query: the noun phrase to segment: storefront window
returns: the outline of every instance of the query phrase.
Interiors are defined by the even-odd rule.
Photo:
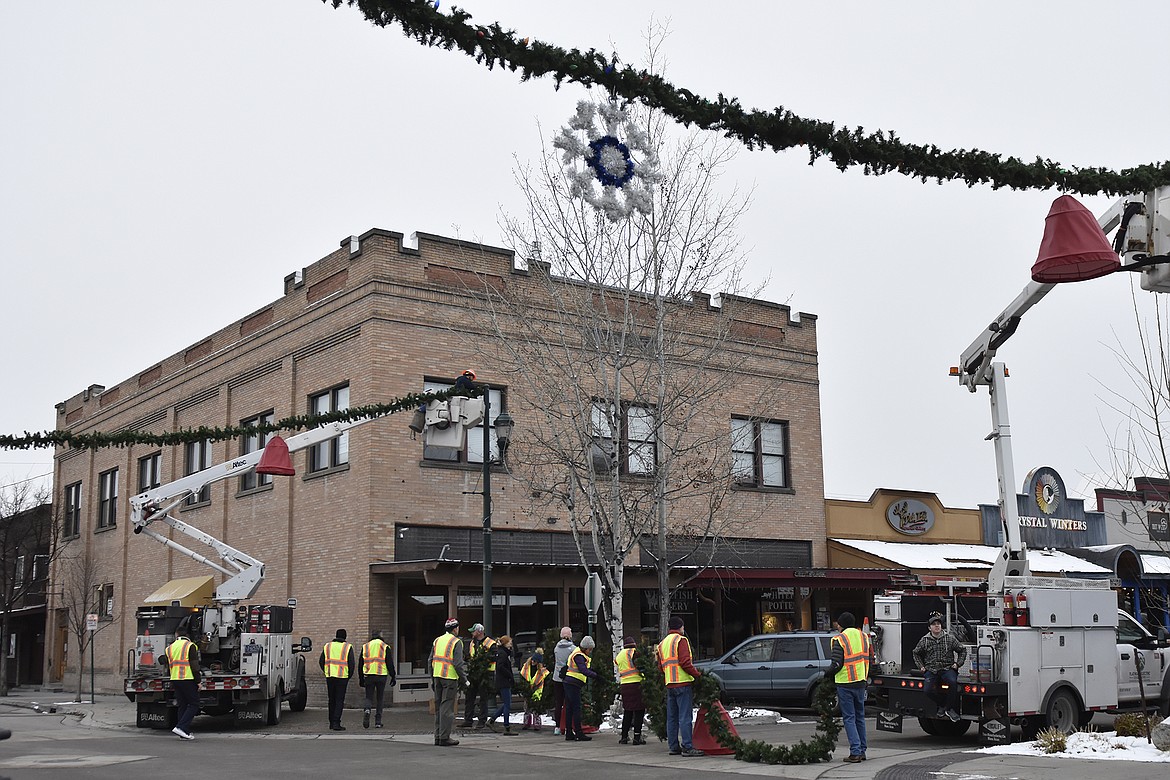
[[[522,657],[531,651],[542,639],[545,631],[559,628],[557,622],[558,606],[556,589],[510,588],[493,588],[492,631],[495,638],[507,633],[513,637],[514,647]],[[470,626],[483,620],[483,605],[482,590],[459,589],[458,618],[466,633]]]
[[[429,674],[426,665],[434,639],[444,631],[443,627],[448,615],[446,599],[447,590],[446,586],[431,586],[418,581],[400,580],[398,588],[398,646],[394,650],[399,674]]]

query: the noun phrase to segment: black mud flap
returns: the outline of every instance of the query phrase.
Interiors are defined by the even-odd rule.
[[[262,726],[267,724],[267,702],[261,701],[237,702],[234,709],[236,726]]]
[[[979,743],[988,745],[1009,744],[1011,739],[1010,723],[1005,714],[1006,710],[1006,701],[995,697],[988,697],[983,700],[979,723]]]
[[[899,733],[903,732],[903,715],[899,712],[883,710],[878,713],[876,720],[876,726],[877,730]]]
[[[136,721],[137,727],[167,730],[174,728],[177,722],[177,707],[168,705],[164,702],[138,702],[136,708],[137,712]]]

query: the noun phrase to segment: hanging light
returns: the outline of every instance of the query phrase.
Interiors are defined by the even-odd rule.
[[[287,444],[281,436],[274,436],[268,443],[255,470],[258,475],[295,476],[295,470],[292,464]]]
[[[1062,195],[1055,200],[1046,219],[1044,232],[1037,259],[1032,268],[1031,276],[1034,281],[1042,283],[1058,283],[1090,280],[1120,270],[1120,259],[1109,243],[1093,214],[1072,196]]]

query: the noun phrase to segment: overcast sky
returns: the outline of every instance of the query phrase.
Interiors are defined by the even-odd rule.
[[[282,277],[333,251],[343,237],[373,228],[429,232],[499,245],[498,214],[523,210],[511,170],[539,152],[538,123],[551,132],[566,124],[585,89],[483,68],[461,53],[425,48],[394,28],[376,29],[355,10],[308,0],[177,3],[88,1],[0,3],[0,257],[8,276],[0,291],[0,330],[7,369],[0,433],[54,429],[56,404],[94,383],[112,386],[282,295]],[[736,96],[746,108],[785,106],[802,116],[897,132],[903,140],[1117,169],[1170,158],[1166,36],[1170,4],[1077,2],[883,3],[537,2],[465,0],[473,19],[567,48],[616,50],[625,62],[639,63],[649,20],[669,23],[667,79],[698,94]],[[829,162],[808,167],[806,153],[742,150],[727,180],[757,193],[742,225],[754,272],[771,278],[765,297],[818,316],[826,494],[865,499],[878,486],[936,492],[949,507],[994,503],[997,493],[987,392],[970,395],[946,375],[960,353],[1027,283],[1054,192],[1022,192],[838,172]],[[1057,289],[1028,316],[999,356],[1007,363],[1017,490],[1029,468],[1049,464],[1075,492],[1106,457],[1117,418],[1106,406],[1104,386],[1123,387],[1112,349],[1134,344],[1129,276],[1120,275]],[[52,472],[50,451],[0,451],[0,485]],[[1113,199],[1088,196],[1084,204],[1099,214]]]

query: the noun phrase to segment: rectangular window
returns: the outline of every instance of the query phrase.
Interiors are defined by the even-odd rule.
[[[616,465],[622,474],[648,475],[654,473],[657,463],[657,443],[655,413],[654,408],[624,403],[619,406],[606,402],[594,402],[591,411],[591,422],[593,434],[593,469],[599,473],[609,473]]]
[[[45,580],[48,576],[49,562],[50,558],[48,555],[34,555],[33,560],[32,579],[36,581]]]
[[[138,465],[138,493],[159,487],[161,483],[161,451],[139,458]]]
[[[240,439],[240,454],[244,455],[264,449],[274,434],[270,433],[253,433]],[[247,491],[272,485],[272,475],[257,475],[254,469],[240,478],[239,491]],[[273,410],[241,421],[241,427],[257,427],[272,424],[275,418]]]
[[[16,557],[15,574],[15,585],[18,587],[23,585],[25,578],[25,567],[26,555],[20,555]]]
[[[96,601],[96,608],[99,618],[104,619],[109,619],[113,617],[114,613],[114,587],[112,583],[107,583],[97,588]]]
[[[731,422],[733,478],[737,484],[755,487],[790,487],[790,479],[788,455],[788,423],[783,421],[765,421],[740,418],[733,418]]]
[[[82,482],[77,482],[66,486],[64,490],[64,512],[62,532],[65,537],[75,537],[80,535],[81,495]]]
[[[186,443],[185,452],[185,476],[194,474],[210,467],[211,463],[211,440],[206,439]],[[210,485],[204,485],[198,492],[191,495],[186,501],[187,506],[210,502]]]
[[[112,528],[116,526],[118,494],[118,469],[113,469],[99,474],[99,499],[98,528]]]
[[[483,464],[483,423],[467,431],[465,444],[462,450],[448,447],[424,446],[424,460],[431,460],[473,464]],[[499,460],[498,444],[495,429],[495,421],[503,410],[503,390],[489,387],[489,444],[492,463]],[[424,392],[436,392],[450,389],[453,384],[446,382],[425,381]]]
[[[309,473],[340,467],[348,463],[348,432],[340,436],[313,446],[309,454]],[[309,413],[314,414],[322,414],[349,409],[349,385],[343,385],[336,388],[310,396],[309,403]]]

